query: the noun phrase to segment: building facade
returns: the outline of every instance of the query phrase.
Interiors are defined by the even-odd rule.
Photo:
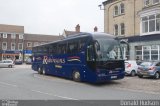
[[[59,40],[63,38],[62,36],[47,35],[37,34],[30,34],[24,33],[24,26],[10,25],[8,25],[0,24],[0,60],[10,59],[14,60],[17,59],[21,59],[25,61],[25,60],[31,56],[32,52],[32,47],[35,46],[46,43],[56,41],[54,40]]]
[[[105,9],[104,12],[104,32],[112,34],[121,38],[124,40],[128,41],[130,48],[128,52],[125,46],[123,49],[126,58],[130,59],[134,59],[132,60],[139,59],[145,61],[151,61],[160,60],[160,0],[108,0],[104,2],[103,3]]]
[[[23,26],[7,25],[0,24],[0,60],[8,59],[9,57],[9,59],[22,58],[21,56],[23,49],[24,33],[24,28]]]

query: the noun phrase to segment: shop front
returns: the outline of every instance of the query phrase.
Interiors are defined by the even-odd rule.
[[[127,39],[129,44],[129,48],[128,55],[130,56],[128,56],[130,60],[134,60],[147,61],[156,61],[160,60],[160,34],[151,34],[153,35],[137,36],[122,38],[126,40]]]
[[[24,50],[24,61],[25,61],[30,58],[31,58],[32,54],[32,50]]]
[[[11,59],[11,60],[22,59],[22,51],[13,51],[5,50],[1,52],[0,55],[0,60],[4,60]]]

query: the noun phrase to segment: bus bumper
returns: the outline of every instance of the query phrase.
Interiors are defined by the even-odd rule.
[[[116,74],[106,75],[107,76],[103,75],[105,76],[101,75],[97,75],[97,82],[96,80],[97,84],[99,82],[105,82],[113,80],[116,80],[123,79],[125,75],[125,72],[121,72],[123,73]]]

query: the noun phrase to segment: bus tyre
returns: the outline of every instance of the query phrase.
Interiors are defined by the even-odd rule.
[[[39,66],[38,71],[39,72],[37,73],[42,74],[42,70]]]
[[[80,82],[81,81],[81,77],[79,71],[73,71],[73,80],[77,82]]]

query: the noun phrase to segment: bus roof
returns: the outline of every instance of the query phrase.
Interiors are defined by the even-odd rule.
[[[96,39],[97,38],[104,37],[104,36],[110,39],[114,39],[115,37],[115,36],[110,34],[97,32],[92,32],[90,33],[86,32],[82,32],[77,34],[71,35],[70,36],[63,39],[51,42],[42,44],[37,46],[33,46],[35,47],[44,46],[48,44],[58,43],[58,42],[67,40],[71,40],[77,38],[85,37],[89,36],[95,38]]]

